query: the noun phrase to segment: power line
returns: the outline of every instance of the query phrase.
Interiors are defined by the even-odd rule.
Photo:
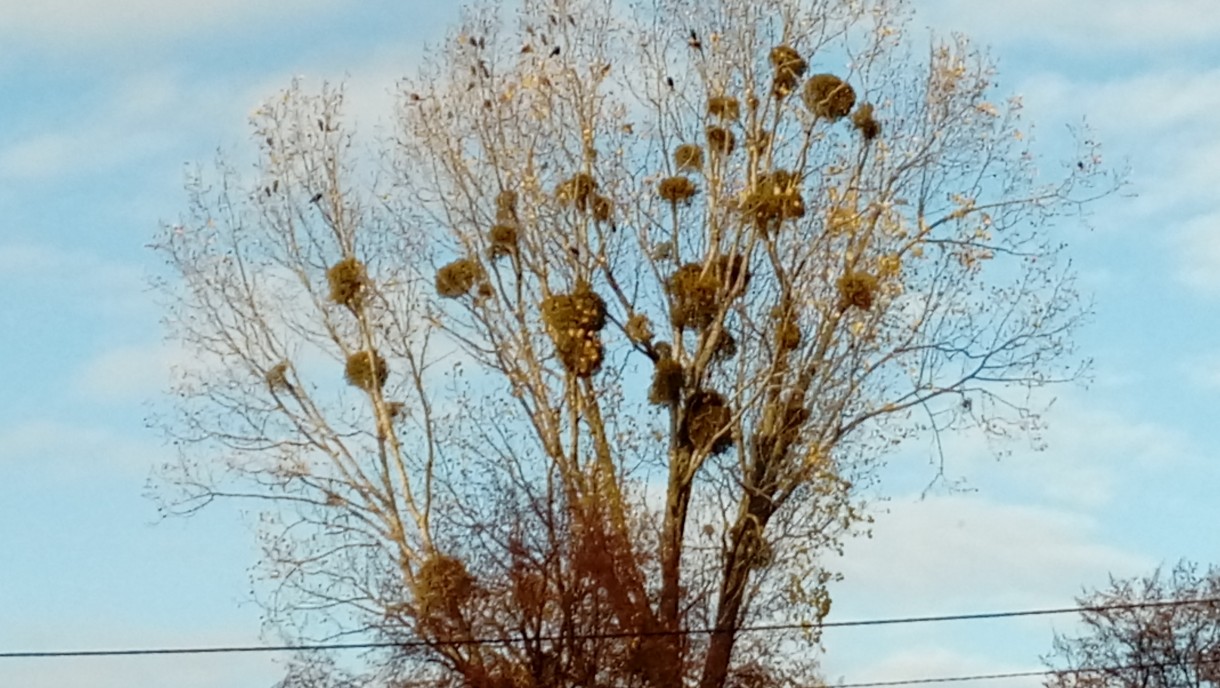
[[[1034,670],[1030,671],[988,674],[962,675],[941,677],[864,682],[837,684],[832,688],[882,688],[896,686],[920,685],[942,683],[953,683],[971,681],[980,681],[1019,678],[1026,678],[1046,676],[1055,674],[1060,672],[1048,670]]]
[[[1153,669],[1163,669],[1191,664],[1207,665],[1220,663],[1220,659],[1208,659],[1200,658],[1195,660],[1180,659],[1172,661],[1148,663],[1138,663],[1107,667],[1099,666],[1057,670],[1053,669],[1000,673],[950,676],[837,684],[832,688],[878,688],[945,683],[956,683],[970,681],[984,681],[1005,679],[1107,673]]]
[[[212,654],[286,652],[311,652],[365,649],[412,648],[439,646],[506,645],[529,641],[552,641],[567,638],[586,640],[688,635],[709,635],[718,632],[714,627],[665,631],[628,631],[585,634],[570,636],[545,635],[527,638],[514,637],[478,638],[437,641],[413,640],[348,643],[334,643],[167,648],[140,648],[89,650],[12,651],[0,652],[0,659],[140,656],[159,655]],[[743,626],[734,630],[743,633],[910,624],[984,620],[1149,608],[1158,608],[1206,604],[1220,604],[1220,597],[1191,600],[1166,600],[1146,602],[946,615],[899,617],[875,619],[825,622],[820,624],[778,624]],[[956,679],[934,679],[927,682],[943,682]],[[862,688],[866,685],[891,685],[887,684],[862,684],[854,688]],[[996,674],[996,678],[1009,677]]]

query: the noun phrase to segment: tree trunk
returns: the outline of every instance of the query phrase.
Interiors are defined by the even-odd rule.
[[[749,579],[756,544],[773,512],[770,499],[760,494],[746,498],[733,529],[731,546],[726,558],[723,581],[717,607],[716,621],[700,681],[700,688],[723,688],[727,678],[733,650],[745,601],[744,596]]]

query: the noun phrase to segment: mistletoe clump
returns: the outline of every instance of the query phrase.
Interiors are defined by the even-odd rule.
[[[672,176],[661,180],[658,186],[658,193],[661,198],[675,205],[679,203],[687,203],[695,196],[697,189],[695,185],[689,178],[682,176]]]
[[[580,283],[571,294],[555,294],[544,299],[541,305],[542,318],[561,362],[568,371],[580,377],[588,377],[599,370],[604,358],[604,349],[599,333],[606,325],[606,306],[604,300],[585,283]]]
[[[327,278],[329,289],[329,297],[332,302],[353,309],[361,305],[363,292],[367,279],[365,267],[360,261],[350,256],[340,261],[327,270]]]
[[[559,184],[556,195],[561,204],[573,206],[583,213],[588,211],[596,193],[598,186],[596,180],[590,175],[586,173],[580,173]]]
[[[416,604],[420,617],[427,619],[439,616],[456,616],[460,608],[469,601],[475,591],[475,579],[471,576],[463,562],[455,557],[434,553],[424,560],[415,576]]]
[[[808,64],[795,49],[787,45],[780,45],[775,47],[770,51],[769,60],[774,68],[772,92],[777,99],[782,99],[794,90],[807,69]]]
[[[686,402],[683,427],[683,435],[695,451],[706,451],[713,454],[721,454],[732,446],[732,435],[729,429],[732,421],[732,414],[723,395],[713,390],[703,389],[692,394]]]
[[[744,290],[748,285],[752,276],[746,257],[738,252],[719,256],[715,263],[715,273],[718,281],[730,289],[739,289]]]
[[[488,254],[492,260],[497,258],[515,253],[518,245],[518,230],[515,224],[494,224],[488,232],[489,249]]]
[[[375,350],[356,352],[348,356],[345,366],[345,379],[351,385],[370,392],[374,389],[381,389],[387,381],[389,372],[385,359]]]
[[[441,296],[447,298],[457,298],[469,293],[472,288],[484,275],[482,268],[476,261],[464,257],[447,264],[438,270],[435,280],[436,291]]]
[[[707,105],[707,114],[725,121],[735,121],[739,119],[740,115],[740,104],[737,98],[729,96],[720,95],[709,98]]]
[[[637,313],[630,316],[627,321],[624,328],[629,340],[634,343],[641,344],[649,342],[653,339],[654,335],[651,323],[647,316]]]
[[[656,363],[649,392],[649,402],[654,405],[662,406],[679,402],[684,378],[684,370],[680,363],[669,356],[661,357]]]
[[[850,114],[855,102],[856,96],[853,88],[837,76],[830,74],[818,74],[811,77],[806,83],[803,95],[803,99],[806,106],[814,115],[832,120],[837,120]]]
[[[872,308],[879,282],[875,276],[867,272],[858,271],[846,273],[838,279],[837,286],[840,296],[839,309],[843,310],[852,307],[867,311]]]
[[[871,141],[880,135],[880,125],[874,116],[874,108],[872,104],[865,103],[860,105],[852,115],[851,122],[856,129],[866,141]]]
[[[719,362],[723,362],[732,359],[736,354],[738,350],[737,340],[733,335],[726,331],[720,331],[716,344],[712,354],[713,359]]]
[[[777,169],[768,174],[760,175],[758,181],[745,197],[742,207],[747,216],[752,218],[757,227],[764,230],[777,226],[787,219],[797,219],[803,217],[806,211],[805,202],[801,194],[799,175],[782,169]]]
[[[517,192],[510,190],[505,190],[498,193],[495,201],[497,222],[504,224],[515,224],[517,221]]]
[[[714,271],[706,270],[700,263],[689,263],[680,267],[671,277],[668,283],[668,287],[672,300],[671,321],[674,326],[680,329],[685,328],[702,329],[712,322],[718,310],[717,298],[721,283]]]
[[[289,366],[288,361],[280,361],[267,370],[264,375],[264,379],[268,386],[273,390],[288,389],[290,385],[287,378],[287,374]]]
[[[699,172],[702,169],[704,161],[703,151],[701,147],[695,144],[688,143],[678,146],[674,153],[674,162],[678,170]]]
[[[593,197],[592,206],[592,213],[595,220],[600,223],[611,223],[613,220],[613,203],[608,197],[598,194]]]
[[[782,355],[798,348],[803,340],[803,335],[799,325],[799,314],[796,308],[790,301],[785,300],[771,309],[770,315],[775,324],[776,345]]]
[[[736,145],[736,138],[732,131],[720,126],[711,126],[706,129],[706,136],[708,144],[708,148],[715,153],[722,156],[728,156],[732,154]]]

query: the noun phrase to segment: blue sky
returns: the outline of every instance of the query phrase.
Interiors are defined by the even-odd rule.
[[[247,143],[246,115],[297,74],[313,85],[346,77],[354,116],[368,130],[389,116],[394,80],[411,71],[422,41],[437,40],[457,12],[438,3],[328,0],[178,0],[47,0],[38,4],[0,0],[0,425],[0,650],[259,643],[259,609],[248,602],[248,571],[256,554],[246,515],[223,505],[192,519],[160,523],[143,487],[152,467],[167,457],[158,435],[144,427],[178,353],[161,341],[157,307],[145,283],[160,267],[145,246],[161,220],[172,220],[184,206],[183,164],[209,161],[217,149],[240,152]],[[1018,442],[1001,462],[969,437],[950,442],[948,471],[966,480],[971,492],[918,494],[931,475],[930,452],[897,458],[883,476],[881,510],[872,537],[848,544],[831,619],[1068,605],[1079,589],[1184,557],[1219,563],[1220,452],[1210,441],[1220,393],[1220,126],[1220,3],[1211,0],[1078,0],[920,0],[916,25],[964,31],[990,46],[1001,67],[1001,91],[1021,93],[1051,161],[1065,126],[1088,116],[1112,161],[1131,164],[1131,193],[1099,204],[1090,227],[1059,227],[1096,302],[1096,316],[1079,343],[1097,361],[1091,386],[1058,389],[1043,453]],[[826,635],[826,671],[831,678],[860,681],[1038,668],[1052,628],[1069,629],[1069,618],[832,632]],[[244,655],[164,659],[0,660],[0,684],[27,687],[267,686],[279,676],[275,657]],[[1001,688],[1039,685],[1015,680],[981,684]]]

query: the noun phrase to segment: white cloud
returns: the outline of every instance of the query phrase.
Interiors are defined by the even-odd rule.
[[[159,0],[114,0],[104,3],[87,0],[43,0],[39,2],[23,2],[19,0],[0,0],[0,38],[10,43],[21,42],[60,52],[95,46],[120,46],[131,40],[162,43],[214,29],[260,21],[282,20],[343,5],[342,0],[271,0],[253,3],[242,0],[178,0],[174,2]]]
[[[940,613],[1052,605],[1058,607],[1071,600],[1082,584],[1103,581],[1106,575],[1139,572],[1152,568],[1145,558],[1097,541],[1099,525],[1094,518],[1067,510],[1021,504],[1000,503],[973,496],[953,495],[916,499],[910,498],[893,501],[888,512],[877,516],[873,537],[850,540],[840,566],[846,579],[836,596],[853,615],[876,614],[894,615]]]
[[[1098,399],[1087,405],[1079,398],[1070,398],[1055,410],[1047,439],[1048,449],[1031,457],[1029,462],[1018,460],[1009,462],[1014,477],[1028,467],[1032,469],[1026,479],[1042,485],[1044,494],[1063,503],[1097,507],[1109,501],[1121,480],[1144,471],[1161,471],[1189,464],[1197,458],[1196,449],[1184,431],[1150,420],[1132,416],[1103,406]]]
[[[1220,392],[1220,355],[1210,354],[1191,359],[1183,362],[1181,371],[1184,378],[1195,388],[1211,392]]]
[[[197,146],[201,135],[213,143],[226,134],[237,132],[244,124],[243,114],[255,100],[251,97],[243,101],[243,89],[222,80],[188,82],[182,75],[153,71],[127,78],[84,106],[89,110],[87,118],[60,113],[50,119],[67,123],[38,129],[0,149],[0,181],[45,183],[60,178],[99,174],[120,166],[145,160],[156,155]]]
[[[1086,113],[1091,122],[1108,132],[1136,137],[1150,144],[1155,140],[1158,146],[1164,139],[1164,135],[1183,134],[1182,127],[1207,126],[1213,122],[1215,112],[1220,106],[1220,68],[1190,70],[1179,66],[1165,69],[1146,69],[1137,73],[1099,80],[1069,77],[1061,73],[1049,72],[1036,73],[1022,79],[1015,90],[1023,95],[1024,102],[1037,111],[1039,119],[1072,120]]]
[[[1220,295],[1220,199],[1218,199],[1216,210],[1199,215],[1187,221],[1181,228],[1176,238],[1179,261],[1178,278],[1184,285],[1212,296]]]
[[[1175,266],[1179,283],[1211,295],[1220,295],[1220,194],[1220,168],[1214,163],[1220,156],[1220,131],[1215,126],[1215,113],[1220,111],[1220,66],[1197,69],[1151,69],[1133,75],[1097,82],[1050,73],[1035,75],[1023,80],[1018,90],[1022,92],[1035,120],[1043,122],[1071,121],[1086,114],[1112,160],[1127,158],[1132,168],[1131,189],[1139,198],[1106,204],[1116,210],[1108,215],[1106,225],[1118,226],[1134,240],[1163,253]]]
[[[20,470],[27,467],[31,472],[57,475],[72,478],[91,475],[98,471],[117,469],[145,474],[152,467],[165,461],[171,451],[152,441],[127,435],[112,427],[85,422],[43,418],[0,427],[0,445],[4,450],[0,455],[0,464],[6,465],[6,470]]]
[[[142,270],[134,265],[106,259],[88,252],[41,243],[15,242],[0,245],[0,296],[9,288],[38,288],[47,302],[55,298],[57,303],[66,303],[71,307],[88,309],[92,313],[131,315],[148,307],[147,282]]]
[[[1147,572],[1153,565],[1146,557],[1100,542],[1100,521],[1073,511],[1016,503],[1004,503],[973,496],[956,495],[896,500],[875,522],[873,537],[848,541],[842,561],[830,562],[841,569],[846,578],[831,589],[834,605],[829,621],[837,621],[1070,607],[1083,586],[1103,584],[1110,574],[1121,576]],[[972,621],[901,624],[826,629],[823,641],[827,651],[823,666],[827,677],[852,682],[899,680],[1040,670],[1039,656],[1048,650],[1055,630],[1076,624],[1072,615]],[[1029,688],[1040,684],[1037,677],[995,681],[1005,688]]]
[[[1024,0],[1020,2],[976,2],[969,0],[935,0],[920,4],[920,17],[939,29],[964,30],[990,44],[1027,45],[1035,39],[1040,47],[1049,45],[1076,55],[1097,55],[1125,51],[1144,52],[1161,49],[1177,49],[1194,45],[1207,45],[1220,35],[1220,11],[1213,0],[1166,0],[1152,4],[1142,0]]]
[[[87,362],[75,377],[78,393],[88,400],[100,402],[146,401],[167,390],[171,382],[173,368],[188,362],[188,354],[165,344],[144,344],[123,346],[100,352]]]
[[[1166,473],[1197,464],[1203,454],[1183,429],[1137,415],[1110,402],[1101,394],[1060,388],[1043,390],[1028,406],[1040,410],[1053,392],[1062,394],[1042,415],[1048,427],[1041,433],[1042,450],[1036,450],[1021,434],[1009,440],[989,442],[981,433],[967,431],[942,435],[946,478],[992,494],[1014,495],[1085,511],[1107,506],[1140,476]],[[917,485],[922,488],[932,476],[930,468],[919,460],[937,455],[933,438],[927,437],[909,445],[900,462],[894,462],[883,478],[896,480],[907,489]]]
[[[113,263],[87,253],[42,244],[14,242],[0,245],[0,279],[28,278],[32,276],[71,274],[75,280],[86,276],[107,286],[131,285],[133,278],[138,278],[138,271],[129,266]]]

